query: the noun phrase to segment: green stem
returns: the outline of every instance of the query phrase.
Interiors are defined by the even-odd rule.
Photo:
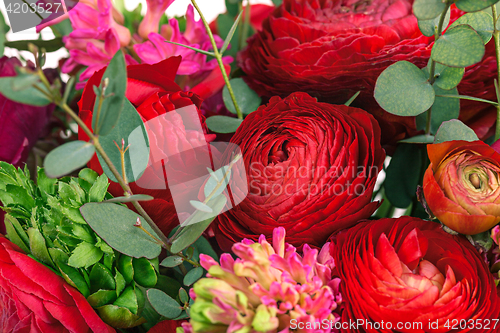
[[[220,68],[225,82],[232,100],[235,107],[238,119],[243,119],[243,115],[241,110],[236,100],[235,94],[229,81],[229,78],[226,71],[223,63],[222,56],[217,47],[215,40],[208,23],[205,18],[203,14],[195,0],[191,0],[191,2],[199,14],[211,41],[215,56],[216,59]]]
[[[443,28],[444,23],[447,12],[453,1],[447,0],[445,8],[442,13],[439,21],[438,26],[435,32],[435,42],[437,41],[442,34]],[[435,81],[435,71],[436,63],[431,57],[431,64],[429,72],[429,82],[432,86],[433,85]],[[427,117],[426,128],[425,133],[429,135],[431,130],[431,116],[432,107],[427,110]]]
[[[244,48],[247,39],[250,26],[251,9],[250,0],[247,0],[247,4],[245,10],[245,20],[243,24],[243,34],[242,32],[243,37],[244,38],[240,39],[240,50]]]
[[[496,81],[500,83],[500,32],[497,28],[497,24],[498,16],[496,6],[492,4],[493,25],[494,29],[493,32],[493,36],[495,45],[497,65],[498,80]],[[495,141],[500,138],[500,99],[498,97],[500,93],[496,88],[497,100],[499,103],[497,106],[497,115],[495,135]]]

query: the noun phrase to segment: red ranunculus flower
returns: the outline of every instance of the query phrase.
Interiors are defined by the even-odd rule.
[[[0,140],[2,143],[0,146],[0,160],[10,163],[16,166],[21,166],[26,160],[31,149],[42,134],[46,126],[55,107],[53,104],[43,107],[39,107],[18,103],[10,100],[0,94]],[[23,65],[17,58],[9,58],[5,56],[0,59],[0,77],[17,76],[15,68]]]
[[[450,235],[443,230],[440,224],[411,217],[403,217],[398,219],[385,219],[363,222],[348,230],[337,234],[331,245],[331,253],[334,258],[339,276],[342,280],[340,288],[345,304],[342,320],[346,327],[341,332],[448,332],[452,331],[469,332],[498,332],[498,324],[494,321],[500,317],[500,299],[497,295],[496,286],[485,262],[468,240],[463,237]],[[349,321],[364,323],[353,328],[348,325]]]
[[[248,40],[248,47],[238,55],[238,63],[247,75],[246,80],[261,95],[269,96],[278,95],[283,97],[295,91],[303,91],[320,98],[321,101],[343,104],[357,92],[361,92],[354,104],[372,113],[380,123],[383,142],[399,140],[407,133],[412,133],[416,130],[414,118],[394,116],[384,111],[378,106],[373,97],[375,83],[380,73],[391,64],[401,60],[406,60],[424,68],[429,60],[432,39],[424,36],[420,33],[416,19],[412,13],[412,0],[378,0],[370,1],[284,0],[282,5],[275,10],[263,24],[263,30]]]
[[[95,312],[82,294],[74,288],[68,285],[63,279],[48,268],[25,254],[20,249],[5,238],[0,237],[0,331],[6,333],[29,332],[52,333],[57,332],[88,333],[93,332],[108,333],[116,331],[104,323]]]
[[[371,197],[377,176],[383,164],[385,153],[380,144],[380,129],[374,118],[363,110],[351,107],[321,103],[305,93],[295,93],[284,99],[272,97],[268,105],[262,106],[246,118],[230,141],[240,146],[244,159],[249,195],[237,206],[220,216],[214,230],[219,244],[223,249],[243,238],[257,240],[259,235],[263,234],[270,238],[275,227],[286,228],[287,242],[297,246],[306,243],[320,247],[333,232],[349,227],[372,214],[378,206],[378,202],[371,202]],[[232,177],[235,182],[238,178],[236,169]]]
[[[500,154],[482,141],[469,142],[465,141],[449,141],[438,144],[432,144],[427,146],[430,164],[424,175],[423,186],[424,194],[428,205],[433,214],[444,224],[456,232],[471,235],[480,233],[488,230],[500,222]]]
[[[128,79],[126,96],[135,107],[145,122],[171,111],[191,105],[195,105],[198,110],[199,123],[206,131],[205,119],[199,112],[199,108],[202,102],[201,98],[192,92],[183,92],[174,81],[181,57],[172,57],[153,65],[144,64],[138,65],[131,65],[127,67],[127,75]],[[170,191],[166,188],[160,161],[160,165],[150,164],[145,174],[141,179],[147,178],[145,182],[149,184],[164,184],[164,188],[150,189],[155,187],[142,188],[137,183],[131,183],[130,186],[134,194],[147,194],[153,196],[154,200],[142,202],[143,207],[166,235],[178,224],[178,220]],[[192,140],[200,140],[199,133],[193,130],[190,136],[188,123],[184,122],[186,137],[181,140],[171,137],[167,128],[158,128],[154,131],[148,131],[151,148],[151,156],[165,154],[168,150],[170,154],[186,149],[186,145],[192,144]],[[93,87],[99,85],[105,70],[105,68],[93,74],[86,85],[79,103],[80,116],[90,129],[95,99]],[[115,196],[123,196],[123,189],[116,183],[111,183],[108,191]],[[102,174],[102,169],[96,156],[89,163],[89,167]],[[200,83],[196,88],[199,93],[209,94],[213,92],[209,87],[205,87],[205,83]],[[88,136],[80,129],[78,139],[88,141]],[[210,75],[210,85],[217,84],[214,77]],[[195,128],[198,119],[192,118],[192,123]],[[206,137],[206,141],[210,141],[214,135]],[[219,76],[221,82],[223,77]]]

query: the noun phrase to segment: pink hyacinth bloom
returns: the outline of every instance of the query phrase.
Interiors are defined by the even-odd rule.
[[[212,44],[201,20],[196,21],[194,15],[194,9],[190,4],[186,14],[186,29],[184,33],[180,31],[179,25],[176,19],[169,19],[169,25],[162,25],[160,33],[150,29],[146,30],[149,32],[147,36],[148,40],[140,44],[134,45],[134,50],[143,63],[154,64],[172,56],[182,56],[182,62],[179,68],[178,75],[194,75],[200,77],[208,73],[218,66],[215,58],[207,62],[207,56],[184,47],[168,43],[165,40],[182,44],[207,51],[212,50]],[[214,36],[218,48],[222,47],[224,41],[218,36]],[[232,57],[224,57],[223,64],[229,64],[233,61]],[[194,85],[193,82],[187,82],[183,88],[188,89]],[[141,25],[147,20],[148,15],[147,13]],[[196,81],[194,77],[190,81]],[[163,4],[169,1],[164,1]],[[141,30],[139,30],[142,37]]]
[[[89,66],[80,77],[81,81],[85,81],[92,76],[93,73],[109,64],[109,62],[116,52],[123,46],[127,46],[131,40],[131,35],[129,30],[120,24],[123,22],[123,16],[113,6],[110,0],[81,0],[68,14],[70,20],[74,30],[68,36],[62,37],[66,47],[70,53],[70,57],[65,63],[62,68],[63,73],[69,73],[79,65]],[[127,62],[130,64],[135,63],[132,58],[128,57]]]
[[[147,12],[139,26],[138,30],[139,34],[142,38],[147,39],[150,33],[158,31],[159,25],[161,18],[167,9],[174,0],[147,0]]]
[[[228,254],[223,254],[219,263],[207,255],[200,255],[200,263],[208,272],[207,278],[203,278],[196,283],[192,291],[196,296],[190,312],[191,320],[183,325],[185,332],[199,332],[224,331],[231,332],[242,331],[250,333],[263,332],[289,333],[293,332],[308,333],[329,333],[338,332],[333,325],[340,319],[339,312],[342,298],[339,292],[339,279],[332,276],[332,272],[335,267],[333,259],[329,253],[329,242],[319,251],[304,244],[302,255],[298,253],[296,248],[285,242],[285,228],[275,228],[271,245],[262,235],[257,243],[246,239],[233,245],[232,250],[239,258],[235,260]],[[301,325],[298,323],[330,323],[322,326]]]

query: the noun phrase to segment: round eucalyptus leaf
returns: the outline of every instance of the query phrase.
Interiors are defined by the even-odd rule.
[[[375,88],[375,98],[379,105],[385,110],[390,113],[401,116],[415,116],[424,112],[431,107],[434,102],[435,96],[434,90],[430,84],[426,75],[418,67],[411,63],[406,61],[400,61],[390,66],[382,72],[377,80]]]
[[[413,12],[416,17],[420,20],[426,20],[433,19],[439,16],[443,12],[446,7],[446,5],[443,1],[439,0],[416,0],[413,4]]]
[[[440,143],[448,141],[460,140],[469,141],[474,141],[479,140],[477,136],[474,131],[459,120],[455,119],[449,121],[443,122],[439,128],[436,134],[434,143]]]

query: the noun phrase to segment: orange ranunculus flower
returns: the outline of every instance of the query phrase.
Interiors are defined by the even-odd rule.
[[[424,176],[423,186],[425,198],[432,213],[444,224],[453,230],[463,234],[473,235],[483,232],[491,228],[500,221],[500,154],[482,141],[469,142],[465,141],[450,141],[444,143],[428,145],[428,153],[431,163]]]

